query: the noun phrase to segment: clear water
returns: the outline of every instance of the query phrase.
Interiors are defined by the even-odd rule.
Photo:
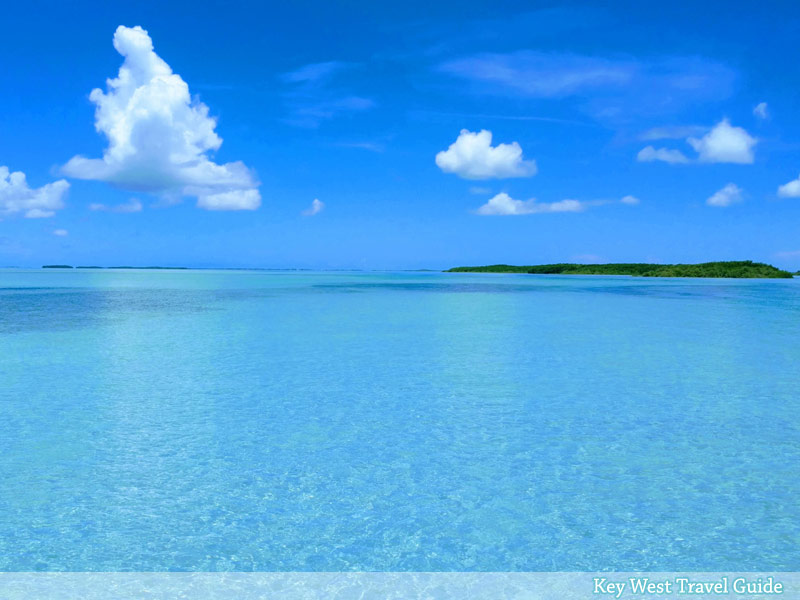
[[[399,273],[318,273],[0,270],[0,570],[493,570],[800,570],[800,281],[664,280],[600,277]]]

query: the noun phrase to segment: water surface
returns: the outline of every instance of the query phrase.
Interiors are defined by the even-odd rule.
[[[800,280],[702,280],[611,277],[414,273],[287,273],[239,271],[4,271],[0,280],[0,570],[152,571],[167,570],[493,570],[800,571]]]

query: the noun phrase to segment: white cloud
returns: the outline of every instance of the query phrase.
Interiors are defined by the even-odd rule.
[[[334,80],[338,74],[359,65],[338,61],[309,64],[289,73],[281,74],[280,79],[289,86],[283,97],[290,108],[290,116],[283,120],[288,124],[300,127],[313,128],[320,126],[322,122],[343,115],[353,115],[373,108],[377,105],[373,99],[348,93],[340,87],[335,85]]]
[[[324,62],[308,64],[293,71],[281,75],[280,77],[284,82],[291,83],[315,84],[329,79],[336,73],[352,65],[341,61],[328,61]]]
[[[470,92],[495,96],[534,98],[578,98],[578,108],[603,121],[630,122],[632,117],[674,113],[683,108],[730,97],[734,91],[738,72],[719,62],[691,56],[678,56],[641,60],[611,55],[607,57],[567,53],[521,50],[507,53],[485,53],[468,55],[441,63],[438,70],[468,82]]]
[[[631,195],[627,195],[620,199],[622,203],[630,205],[638,205],[640,202],[639,198],[636,197]]]
[[[687,141],[699,154],[698,159],[702,162],[750,164],[754,161],[753,148],[758,141],[749,135],[743,128],[732,126],[728,119],[724,119],[702,138],[689,137]]]
[[[701,135],[708,131],[707,127],[691,125],[689,126],[670,126],[656,127],[648,130],[639,135],[639,140],[648,141],[666,139],[682,139],[690,136]]]
[[[492,192],[491,188],[485,187],[476,186],[472,186],[468,189],[470,194],[482,195],[486,195]]]
[[[743,190],[733,183],[729,183],[706,200],[707,205],[717,207],[726,207],[743,200]]]
[[[101,203],[93,203],[89,205],[89,209],[93,211],[106,211],[120,213],[134,213],[142,211],[142,204],[137,198],[133,198],[126,203],[111,206]]]
[[[652,146],[648,146],[640,150],[637,156],[637,161],[642,162],[647,162],[660,161],[672,164],[684,164],[690,161],[681,151],[674,149],[659,148],[657,149]]]
[[[763,120],[769,118],[768,106],[766,102],[762,102],[755,106],[753,110],[753,114],[758,118]]]
[[[208,154],[221,148],[222,140],[215,131],[216,119],[210,117],[208,107],[190,96],[188,85],[153,50],[152,41],[147,32],[138,26],[131,28],[119,26],[114,35],[114,48],[125,58],[117,77],[107,81],[107,93],[95,88],[88,97],[96,105],[95,128],[109,140],[102,159],[91,159],[80,156],[73,157],[62,169],[66,175],[81,179],[105,181],[121,188],[152,193],[171,200],[186,196],[197,197],[197,206],[211,210],[252,210],[259,207],[261,201],[255,174],[240,161],[221,164],[212,161]]]
[[[778,196],[788,198],[795,198],[800,197],[800,175],[798,178],[787,183],[778,187]]]
[[[800,197],[800,175],[798,178],[787,183],[778,187],[778,196],[788,198],[795,198]]]
[[[29,188],[24,172],[12,172],[5,166],[0,166],[0,216],[10,216],[22,213],[25,218],[40,218],[53,216],[56,210],[63,208],[64,204],[63,200],[69,188],[69,183],[63,179],[45,185],[39,188]]]
[[[319,200],[315,198],[312,202],[309,208],[303,210],[301,214],[305,216],[313,216],[318,214],[325,208],[325,204]]]
[[[207,210],[217,211],[240,210],[255,210],[261,205],[261,198],[257,189],[235,189],[228,191],[202,195],[198,197],[197,206]]]
[[[437,153],[435,160],[438,167],[446,173],[454,173],[463,178],[476,180],[494,178],[529,177],[536,174],[537,168],[534,160],[524,160],[522,149],[518,143],[502,144],[492,147],[492,132],[485,130],[475,133],[462,129],[457,139],[447,150]]]
[[[551,54],[529,51],[519,51],[508,54],[482,54],[449,61],[439,66],[441,71],[464,78],[507,87],[525,96],[550,98],[568,96],[592,89],[623,86],[631,82],[637,72],[637,65],[631,61],[619,61],[585,56]]]
[[[57,229],[53,231],[53,235],[61,237],[64,237],[68,235],[68,231],[65,229]]]
[[[539,203],[534,199],[524,201],[512,199],[507,193],[503,192],[498,194],[491,198],[488,202],[477,209],[476,213],[480,215],[521,215],[545,213],[570,212],[580,212],[584,210],[584,204],[579,201],[569,199],[551,203]]]

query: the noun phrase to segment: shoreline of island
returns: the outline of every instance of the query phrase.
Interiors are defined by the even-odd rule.
[[[447,273],[492,273],[558,275],[609,275],[643,277],[709,278],[788,279],[800,274],[786,271],[765,263],[748,261],[723,261],[689,264],[625,263],[586,264],[572,263],[560,263],[520,266],[502,264],[456,267],[443,271]]]

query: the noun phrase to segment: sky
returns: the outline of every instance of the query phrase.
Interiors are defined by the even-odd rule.
[[[800,270],[800,62],[797,58],[800,6],[793,2],[401,2],[44,2],[33,0],[5,5],[0,50],[0,266],[36,267],[43,264],[338,269],[437,269],[460,265],[571,262],[692,262],[751,259]]]

